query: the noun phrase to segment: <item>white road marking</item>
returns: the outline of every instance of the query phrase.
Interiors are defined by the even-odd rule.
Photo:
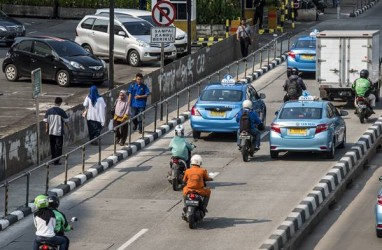
[[[120,247],[116,250],[123,250],[125,249],[136,240],[141,236],[149,230],[147,229],[143,229],[141,230],[135,235],[126,242]]]
[[[218,175],[219,175],[219,172],[211,172],[207,175],[209,175],[209,177],[214,178]]]
[[[260,138],[262,139],[269,134],[270,131],[266,131],[262,133],[261,134]]]

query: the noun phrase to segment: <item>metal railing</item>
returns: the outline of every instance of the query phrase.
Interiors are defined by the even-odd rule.
[[[98,145],[97,153],[98,157],[96,164],[101,165],[103,151],[102,146],[108,147],[112,144],[106,142],[109,135],[113,133],[113,155],[117,155],[117,150],[116,129],[117,129],[128,123],[130,128],[128,134],[128,143],[127,147],[131,147],[132,134],[131,127],[133,119],[140,117],[142,118],[142,140],[146,132],[155,132],[158,127],[158,121],[163,123],[162,119],[158,119],[158,114],[160,105],[164,105],[165,124],[169,124],[170,114],[172,111],[176,111],[176,115],[175,119],[179,120],[180,113],[191,109],[191,104],[200,94],[203,87],[207,84],[213,82],[220,82],[222,78],[225,74],[230,74],[240,81],[239,75],[243,73],[245,78],[250,74],[254,74],[257,66],[259,70],[264,67],[264,63],[268,64],[279,56],[283,55],[289,49],[291,36],[285,33],[247,56],[228,65],[222,69],[186,87],[182,90],[158,102],[153,104],[135,117],[131,117],[125,122],[102,134],[98,137],[83,144],[55,159],[51,159],[44,163],[14,177],[5,180],[0,186],[0,194],[4,198],[3,209],[0,205],[0,213],[3,212],[5,218],[9,213],[10,207],[16,209],[22,206],[27,207],[32,197],[42,193],[48,193],[50,187],[64,183],[66,185],[68,181],[69,172],[74,175],[79,172],[83,174],[95,164],[90,159],[87,149],[91,143],[97,141]],[[42,170],[45,169],[45,176],[36,174],[33,187],[31,189],[31,176],[38,170]],[[52,167],[53,161],[64,159],[64,169],[60,170],[57,166]],[[74,153],[80,152],[80,159],[76,161]],[[145,131],[148,128],[147,124],[153,125],[153,131]],[[18,188],[11,189],[15,184]],[[64,180],[61,179],[62,174],[64,174]],[[5,154],[1,158],[6,159]]]

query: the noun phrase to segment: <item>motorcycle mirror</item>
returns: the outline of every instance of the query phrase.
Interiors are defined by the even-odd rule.
[[[379,178],[379,182],[380,180],[382,183],[382,176],[380,176]]]

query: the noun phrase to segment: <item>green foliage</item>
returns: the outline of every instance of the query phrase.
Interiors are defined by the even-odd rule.
[[[239,16],[241,11],[240,6],[240,1],[234,0],[196,0],[197,2],[196,8],[197,16],[197,24],[225,24],[227,18],[231,20],[235,19]]]

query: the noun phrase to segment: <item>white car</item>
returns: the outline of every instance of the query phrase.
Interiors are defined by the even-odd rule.
[[[161,57],[161,43],[151,43],[151,37],[150,33],[153,26],[148,22],[142,19],[124,15],[117,16],[116,14],[114,24],[114,57],[119,59],[126,60],[130,65],[135,67],[140,66],[142,62],[160,61]],[[81,20],[76,29],[76,33],[75,42],[79,44],[89,52],[97,56],[109,56],[109,16],[101,15],[87,15]],[[173,43],[164,43],[164,60],[169,61],[175,60],[177,55],[176,49]]]
[[[116,8],[114,11],[115,14],[121,14],[128,15],[143,19],[149,22],[154,26],[159,26],[153,21],[152,17],[152,13],[150,11],[134,9],[130,9]],[[187,53],[187,33],[180,29],[176,27],[176,33],[175,46],[177,50],[177,54],[180,55]],[[109,13],[110,8],[105,8],[101,9],[97,9],[95,14]],[[172,23],[171,27],[175,27]]]

